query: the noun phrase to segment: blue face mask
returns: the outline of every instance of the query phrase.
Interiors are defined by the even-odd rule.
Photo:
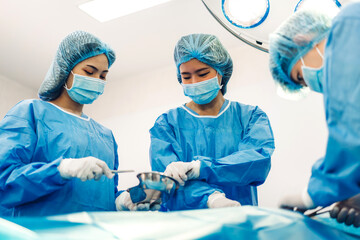
[[[221,88],[218,82],[218,78],[216,75],[215,77],[198,83],[190,84],[181,84],[183,88],[184,94],[189,97],[196,103],[201,105],[210,103],[218,94],[218,92]]]
[[[72,87],[69,89],[65,84],[65,89],[66,89],[71,99],[80,104],[90,104],[100,96],[104,91],[106,81],[98,79],[99,78],[94,78],[81,75],[75,74],[72,72],[70,72],[74,75]]]
[[[303,75],[303,78],[308,87],[312,90],[316,92],[322,93],[323,92],[323,88],[322,83],[324,78],[323,71],[323,66],[319,68],[313,68],[305,66],[303,59],[301,57],[301,59],[303,66],[301,67]],[[316,49],[323,60],[323,56],[317,47],[316,48]]]

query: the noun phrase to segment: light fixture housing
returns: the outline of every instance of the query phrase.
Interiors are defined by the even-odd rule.
[[[311,0],[313,1],[305,0],[299,0],[299,1],[296,5],[294,11],[295,12],[299,10],[306,9],[311,9],[318,10],[322,12],[324,12],[330,15],[330,16],[334,16],[339,12],[341,5],[341,3],[337,0],[315,0],[317,1]]]

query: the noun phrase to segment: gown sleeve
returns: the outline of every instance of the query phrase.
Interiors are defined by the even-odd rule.
[[[51,163],[41,162],[30,162],[37,144],[37,138],[41,137],[41,133],[35,131],[34,122],[16,116],[8,115],[0,122],[0,141],[2,146],[0,149],[0,204],[9,208],[18,206],[22,204],[36,200],[61,188],[67,181],[62,178],[57,168],[62,159],[55,159]]]
[[[360,192],[360,79],[360,60],[359,62],[360,50],[359,40],[360,34],[360,3],[350,4],[342,10],[334,20],[329,37],[327,41],[325,52],[324,101],[326,118],[329,132],[325,157],[320,159],[313,165],[312,172],[308,187],[308,193],[315,204],[319,206],[325,206],[337,201],[346,199]]]
[[[171,162],[180,161],[184,158],[182,150],[174,135],[174,132],[166,122],[162,114],[156,122],[153,128],[150,129],[151,140],[150,151],[151,166],[153,171],[164,172],[166,168]],[[222,190],[214,188],[214,187],[203,181],[197,180],[186,181],[185,186],[181,187],[176,191],[174,196],[166,203],[166,207],[170,210],[179,210],[196,209],[207,208],[207,204],[208,196],[216,191],[223,192]]]
[[[201,160],[200,175],[199,179],[204,180],[210,184],[239,186],[248,185],[256,186],[262,184],[265,180],[270,170],[271,164],[271,156],[275,147],[273,133],[267,116],[262,110],[256,107],[253,111],[246,127],[245,128],[244,136],[238,147],[238,151],[222,158],[216,159],[203,156],[195,156],[194,160]]]
[[[118,153],[118,146],[115,140],[114,136],[111,137],[113,137],[114,145],[114,151],[115,157],[114,166],[114,170],[117,170],[119,166]],[[119,179],[118,174],[115,173],[114,179],[114,183],[115,189],[114,188],[115,195],[115,199],[124,191],[119,191],[118,189],[118,185]]]
[[[164,172],[166,168],[170,163],[178,161],[182,161],[183,157],[183,152],[181,148],[174,135],[174,132],[170,125],[166,124],[166,120],[164,118],[164,114],[157,119],[154,126],[150,130],[151,141],[150,148],[150,152],[151,168],[155,171]]]

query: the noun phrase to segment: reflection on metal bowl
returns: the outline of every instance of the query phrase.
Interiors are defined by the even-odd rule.
[[[171,194],[175,191],[178,186],[178,182],[174,179],[163,174],[158,172],[145,172],[137,174],[137,178],[138,178],[143,189],[152,189]]]
[[[162,197],[166,202],[168,198],[173,195],[175,191],[179,186],[178,182],[174,179],[163,174],[158,172],[144,172],[138,174],[137,177],[140,181],[139,185],[128,189],[132,200],[135,203],[155,203],[153,202],[160,203]]]

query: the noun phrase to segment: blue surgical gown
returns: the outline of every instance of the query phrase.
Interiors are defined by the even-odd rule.
[[[329,132],[325,157],[322,158],[315,163],[312,169],[312,175],[308,187],[308,192],[314,203],[319,206],[325,206],[337,201],[346,199],[356,194],[360,193],[360,43],[360,3],[356,3],[345,6],[334,19],[327,42],[325,50],[324,82],[323,87],[325,114]]]
[[[115,210],[115,198],[117,182],[117,176],[113,179],[108,179],[103,175],[99,181],[91,180],[83,182],[77,178],[67,180],[62,178],[57,168],[61,160],[67,158],[81,158],[89,156],[93,156],[106,162],[111,170],[118,166],[117,146],[111,131],[85,115],[81,117],[65,112],[55,105],[41,100],[24,100],[11,109],[0,123],[0,140],[1,144],[0,153],[0,215],[15,216],[39,216],[61,214],[82,211],[104,211]]]
[[[238,201],[243,205],[257,205],[257,191],[256,187],[264,182],[270,169],[271,161],[271,156],[274,150],[274,139],[271,127],[267,116],[260,108],[226,100],[217,116],[200,116],[185,105],[170,110],[159,117],[150,131],[151,138],[150,155],[152,170],[163,172],[170,163],[177,161],[189,162],[193,160],[200,160],[200,175],[199,179],[187,181],[184,187],[180,187],[172,198],[165,204],[168,210],[178,210],[207,208],[208,196],[216,191],[225,193],[227,198]]]

